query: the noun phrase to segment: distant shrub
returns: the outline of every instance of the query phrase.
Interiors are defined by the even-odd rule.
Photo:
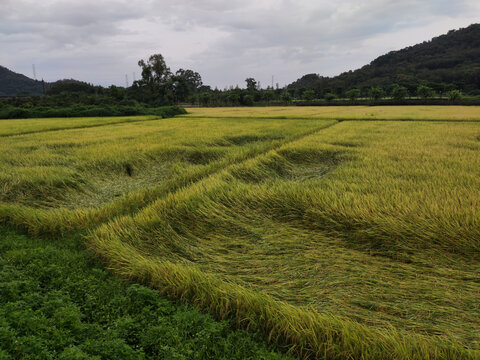
[[[19,118],[26,118],[31,117],[31,111],[28,109],[26,109],[18,107],[6,107],[5,110],[0,113],[0,117],[10,119]]]
[[[336,95],[332,93],[327,93],[324,95],[324,99],[328,102],[333,101],[335,98],[336,100]]]
[[[154,115],[164,117],[164,118],[187,113],[182,107],[176,106],[167,106],[152,108],[148,107],[136,106],[94,105],[74,105],[67,107],[47,107],[41,106],[28,109],[21,107],[6,106],[0,109],[0,119],[41,118],[74,117],[91,117],[114,116]]]

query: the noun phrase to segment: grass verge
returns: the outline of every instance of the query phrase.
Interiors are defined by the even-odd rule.
[[[165,358],[172,359],[288,359],[288,357],[274,352],[253,334],[233,329],[230,321],[215,321],[212,317],[190,307],[177,305],[161,296],[158,291],[124,281],[106,272],[101,264],[92,258],[78,239],[53,239],[47,243],[43,240],[20,235],[5,227],[0,227],[0,360],[25,359],[53,359],[72,360],[95,359],[128,360]]]

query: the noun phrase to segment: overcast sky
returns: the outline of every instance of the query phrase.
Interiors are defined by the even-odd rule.
[[[231,85],[245,86],[244,78],[253,77],[260,81],[263,87],[271,84],[272,78],[282,86],[308,73],[330,76],[362,66],[382,54],[427,40],[451,30],[480,22],[480,0],[474,0],[277,0],[131,0],[127,1],[119,0],[0,0],[0,65],[33,78],[32,63],[36,66],[37,78],[49,81],[66,78],[72,78],[106,86],[112,84],[124,86],[126,73],[130,84],[134,73],[139,77],[138,60],[160,52],[173,72],[182,67],[200,72],[205,84],[222,88]]]

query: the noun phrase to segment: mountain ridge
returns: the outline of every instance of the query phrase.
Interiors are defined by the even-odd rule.
[[[389,92],[395,84],[405,86],[413,96],[418,86],[423,85],[432,87],[437,93],[441,94],[455,88],[469,94],[480,95],[480,24],[473,24],[468,27],[450,31],[446,34],[435,37],[427,41],[379,56],[368,64],[358,69],[345,72],[333,77],[325,77],[318,74],[306,74],[294,82],[288,85],[288,89],[299,91],[313,89],[321,96],[329,92],[334,93],[339,96],[343,96],[346,91],[353,88],[361,89],[365,95],[371,87],[381,87]]]
[[[42,95],[44,92],[44,85],[46,84],[41,81],[34,80],[22,74],[16,73],[3,66],[0,65],[0,96],[10,96],[33,95]]]

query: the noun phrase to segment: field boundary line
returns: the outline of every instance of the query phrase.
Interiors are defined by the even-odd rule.
[[[129,118],[124,121],[115,121],[98,124],[87,125],[71,127],[66,127],[50,129],[30,131],[23,132],[11,134],[0,134],[0,137],[10,137],[42,133],[60,131],[64,131],[80,129],[99,127],[120,124],[127,124],[141,122],[145,122],[166,119],[162,117],[154,117],[156,118],[139,120]],[[5,120],[18,120],[16,119],[2,119]],[[24,120],[31,120],[29,119],[21,119]],[[73,119],[75,118],[70,118]]]
[[[448,119],[394,119],[380,118],[372,119],[364,118],[366,119],[358,118],[338,118],[320,117],[316,118],[300,117],[291,117],[279,116],[277,117],[258,117],[252,118],[254,119],[269,120],[335,120],[339,122],[349,121],[353,122],[355,121],[362,122],[372,122],[376,121],[387,122],[424,122],[461,123],[466,122],[471,123],[480,122],[480,118],[478,119],[460,119],[456,120]],[[196,119],[223,119],[227,120],[232,119],[239,120],[237,119],[253,119],[245,116],[234,117],[208,116],[188,116],[182,115],[181,118]]]
[[[256,116],[251,118],[260,119],[290,119],[313,120],[336,120],[333,118],[323,118],[317,117],[317,118],[298,116],[291,116],[291,117],[283,115],[279,115],[277,116]],[[199,116],[194,114],[190,114],[194,116],[191,116],[187,111],[187,114],[180,114],[179,117],[191,118],[223,118],[227,119],[240,118],[250,118],[247,116],[228,116],[230,117],[213,115],[211,116]],[[349,111],[351,110],[347,108],[348,109],[344,109],[336,111],[325,112],[325,114],[329,114],[333,113],[336,114]],[[369,106],[359,106],[357,107],[362,109],[369,108]]]
[[[439,122],[444,123],[458,123],[469,122],[473,123],[476,122],[480,122],[480,119],[460,119],[456,120],[448,119],[388,119],[384,118],[370,119],[348,118],[344,119],[335,119],[340,122],[344,121],[348,121],[355,122],[355,121],[360,122],[364,121],[365,122],[372,122],[376,121],[387,122],[430,122],[435,123]]]

